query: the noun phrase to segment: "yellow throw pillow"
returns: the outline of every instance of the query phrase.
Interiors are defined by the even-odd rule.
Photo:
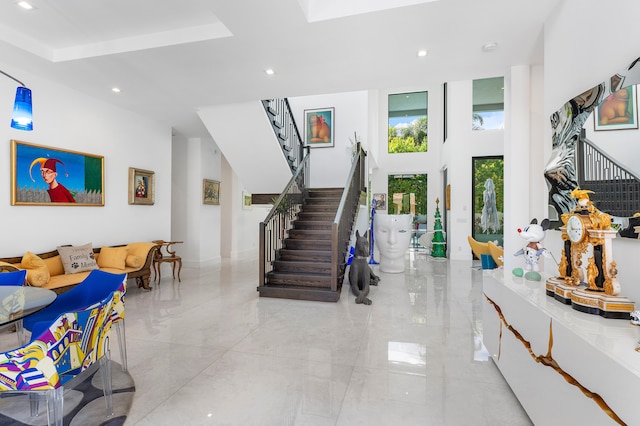
[[[100,268],[106,268],[125,269],[125,261],[126,261],[128,252],[126,247],[102,247],[99,254],[97,263]]]
[[[141,268],[144,264],[145,263],[145,259],[139,256],[128,254],[130,255],[127,255],[125,263],[127,267],[137,268]]]
[[[44,268],[38,269],[27,269],[27,283],[31,286],[37,287],[41,287],[48,283],[50,279],[50,275],[48,269]]]
[[[44,259],[43,260],[47,267],[52,277],[53,276],[57,276],[65,274],[63,263],[60,255],[59,255]]]
[[[134,242],[127,245],[129,255],[134,255],[142,257],[146,259],[149,252],[152,248],[156,246],[156,244],[148,242]]]
[[[87,271],[98,268],[95,258],[91,242],[81,246],[62,246],[56,247],[64,268],[65,274],[77,273]]]
[[[21,263],[21,267],[24,269],[34,269],[41,268],[46,266],[43,259],[33,253],[28,251],[22,258]]]
[[[27,283],[32,286],[40,287],[48,283],[50,278],[50,272],[44,260],[31,252],[27,252],[23,257],[21,261],[21,268],[26,269],[27,271]]]

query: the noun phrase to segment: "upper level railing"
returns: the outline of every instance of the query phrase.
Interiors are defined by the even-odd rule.
[[[309,177],[309,154],[307,154],[283,191],[275,202],[273,207],[265,219],[259,226],[259,265],[260,286],[266,284],[267,274],[273,270],[273,263],[276,259],[278,254],[278,250],[284,247],[284,240],[288,237],[287,233],[301,208],[308,187]]]
[[[270,99],[261,101],[266,112],[281,148],[292,172],[295,173],[309,148],[304,146],[304,143],[301,137],[289,105],[288,99]]]
[[[589,197],[598,209],[613,216],[629,217],[640,211],[640,178],[620,165],[613,159],[601,150],[591,141],[587,139],[583,130],[581,134],[580,141],[577,145],[577,174],[579,187],[596,192]]]
[[[343,281],[352,229],[360,198],[362,192],[366,190],[366,168],[365,159],[366,153],[358,142],[356,152],[353,158],[352,165],[348,178],[332,227],[332,248],[331,287],[332,291],[337,291],[341,286]]]

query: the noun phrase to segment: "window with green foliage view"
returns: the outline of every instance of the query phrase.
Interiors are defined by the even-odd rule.
[[[389,95],[388,100],[388,153],[396,153],[426,152],[428,145],[427,141],[428,137],[427,105],[428,97],[428,92],[419,92],[396,94]]]
[[[418,220],[426,223],[427,203],[427,174],[404,174],[402,175],[388,175],[388,214],[412,214],[414,220]]]

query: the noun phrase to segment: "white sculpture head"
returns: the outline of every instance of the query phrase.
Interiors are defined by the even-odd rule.
[[[411,214],[393,215],[380,214],[375,216],[374,221],[374,241],[380,252],[380,272],[400,273],[404,271],[404,257],[405,253],[409,247],[412,233],[411,224]]]

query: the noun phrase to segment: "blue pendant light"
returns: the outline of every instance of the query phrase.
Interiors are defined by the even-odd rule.
[[[33,130],[32,107],[32,93],[30,89],[21,86],[17,88],[11,124],[11,127],[20,130],[30,131]]]
[[[32,105],[32,92],[20,81],[1,70],[0,73],[19,83],[21,86],[17,88],[11,124],[11,127],[20,130],[30,131],[33,130]]]

